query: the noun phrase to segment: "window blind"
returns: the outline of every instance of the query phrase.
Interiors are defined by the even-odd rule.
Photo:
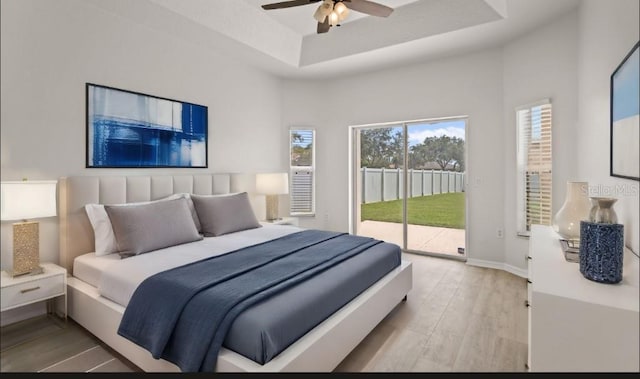
[[[531,106],[522,107],[517,110],[518,136],[518,172],[519,222],[518,233],[528,234],[533,224],[551,225],[552,219],[552,104],[546,100]]]
[[[307,214],[313,212],[313,172],[308,170],[293,170],[292,173],[291,208],[290,210],[292,214]]]
[[[291,215],[313,215],[315,211],[315,195],[314,191],[315,187],[315,131],[312,129],[291,129],[290,134],[290,175],[291,179],[290,198],[290,211]]]

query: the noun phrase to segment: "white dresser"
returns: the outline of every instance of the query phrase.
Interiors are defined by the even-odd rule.
[[[528,287],[529,317],[529,371],[595,371],[599,372],[622,371],[637,372],[640,368],[640,321],[639,314],[640,292],[639,258],[626,249],[623,265],[623,281],[617,284],[605,284],[591,281],[583,277],[579,270],[579,263],[572,263],[565,260],[559,241],[559,237],[550,226],[533,225],[529,243],[529,283]]]

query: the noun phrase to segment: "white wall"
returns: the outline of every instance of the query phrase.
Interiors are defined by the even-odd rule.
[[[442,60],[326,81],[286,81],[284,87],[283,115],[284,127],[301,124],[317,127],[317,217],[301,220],[304,226],[329,228],[348,231],[348,174],[349,170],[348,153],[349,125],[355,125],[416,119],[469,115],[469,124],[467,134],[469,183],[467,190],[470,207],[468,211],[468,256],[473,259],[501,263],[504,259],[504,241],[496,238],[496,229],[504,226],[504,173],[503,134],[502,59],[501,48]]]
[[[134,174],[224,172],[253,172],[277,170],[287,167],[286,155],[280,153],[287,148],[286,135],[281,134],[281,80],[229,57],[222,48],[218,52],[200,39],[180,39],[148,25],[143,25],[82,0],[1,0],[1,180],[38,179],[53,179],[69,175]],[[114,170],[85,168],[85,82],[101,84],[209,106],[209,170]],[[145,2],[138,2],[133,8],[145,6],[144,13],[155,22],[181,28],[182,35],[197,35],[199,29],[169,11]],[[58,262],[57,219],[41,220],[40,261]],[[12,267],[11,225],[3,222],[1,268]]]
[[[322,181],[318,182],[319,177],[331,180],[331,167],[327,167],[325,162],[333,152],[332,147],[336,148],[343,143],[342,139],[332,141],[324,131],[324,126],[329,124],[329,114],[328,109],[334,105],[332,100],[326,97],[328,90],[325,82],[311,81],[285,81],[283,85],[283,117],[282,132],[288,139],[289,127],[308,127],[316,129],[316,165],[317,169],[316,176],[316,217],[300,217],[300,226],[334,230],[346,230],[331,227],[333,219],[329,217],[328,211],[325,207],[320,205],[326,202],[324,189],[321,185]],[[283,156],[287,157],[290,151],[282,151]],[[340,215],[334,215],[335,220],[339,219]]]
[[[554,215],[564,202],[567,180],[581,180],[577,173],[576,154],[577,89],[578,19],[577,11],[573,11],[522,37],[512,41],[504,47],[504,124],[505,216],[505,264],[525,270],[527,266],[526,258],[528,251],[528,238],[517,236],[517,199],[515,187],[517,178],[516,143],[516,125],[515,108],[546,98],[551,99],[553,110],[552,150],[553,156],[553,175],[552,210]]]
[[[579,16],[579,56],[578,63],[579,85],[578,95],[579,107],[579,118],[577,138],[577,162],[579,175],[589,182],[592,194],[618,198],[614,208],[625,229],[625,244],[639,254],[640,226],[639,182],[609,176],[610,118],[610,76],[626,55],[640,38],[639,23],[640,3],[636,0],[618,0],[614,1],[592,0],[584,0],[581,6]]]

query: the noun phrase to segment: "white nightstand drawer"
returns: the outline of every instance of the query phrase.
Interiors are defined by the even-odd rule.
[[[13,285],[2,288],[1,305],[2,310],[35,301],[47,299],[56,296],[64,294],[64,275],[56,275],[54,276]]]

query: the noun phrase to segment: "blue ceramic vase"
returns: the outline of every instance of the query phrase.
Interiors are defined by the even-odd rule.
[[[586,279],[598,282],[614,284],[622,281],[623,257],[624,243],[623,239],[624,233],[623,234],[624,226],[620,224],[598,223],[593,222],[581,221],[580,236],[580,244],[579,259],[580,271]]]

